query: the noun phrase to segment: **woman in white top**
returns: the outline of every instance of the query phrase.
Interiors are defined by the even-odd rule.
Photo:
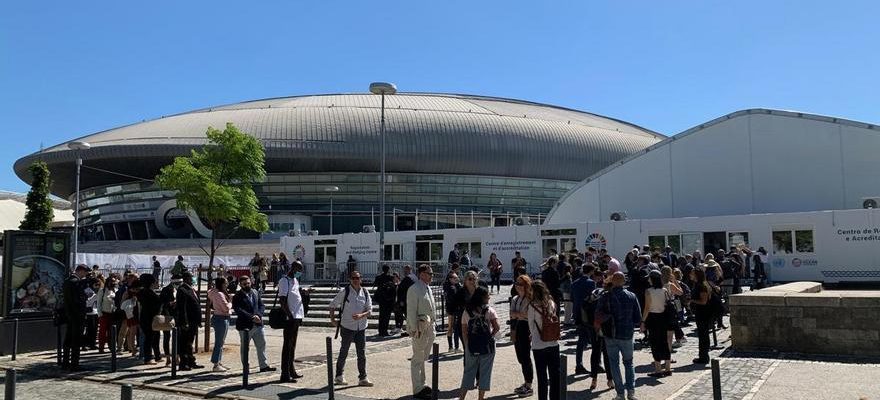
[[[660,269],[663,286],[667,291],[670,297],[676,303],[676,311],[675,309],[676,320],[668,326],[667,333],[667,341],[671,349],[679,347],[686,342],[686,338],[682,329],[679,323],[680,312],[683,308],[683,302],[682,297],[684,292],[674,271],[670,266],[665,266]]]
[[[554,319],[558,325],[557,308],[548,289],[543,282],[537,281],[532,283],[533,298],[527,312],[527,320],[531,337],[531,343],[535,364],[535,371],[537,376],[538,394],[539,400],[559,400],[560,393],[559,374],[560,356],[558,340],[544,341],[541,336],[544,318]]]
[[[110,333],[110,328],[113,324],[114,320],[114,313],[116,310],[115,303],[115,299],[117,287],[117,280],[112,276],[106,279],[105,287],[98,291],[97,307],[100,315],[98,321],[99,325],[98,336],[98,346],[100,354],[104,352],[104,346],[108,343],[108,337]]]
[[[514,345],[517,360],[521,366],[524,382],[521,386],[515,389],[515,394],[525,397],[532,396],[533,392],[532,386],[534,375],[530,351],[531,351],[531,338],[528,320],[528,312],[532,297],[531,280],[527,275],[521,275],[516,279],[515,288],[517,294],[511,301],[510,315],[511,321],[511,339]]]
[[[655,371],[647,375],[654,377],[671,376],[671,349],[667,341],[668,320],[665,312],[666,306],[666,301],[668,294],[667,290],[663,287],[661,273],[656,270],[652,270],[649,275],[651,286],[645,293],[645,305],[642,317],[641,332],[647,331],[649,339],[654,362]],[[661,369],[661,362],[664,362],[665,370]]]

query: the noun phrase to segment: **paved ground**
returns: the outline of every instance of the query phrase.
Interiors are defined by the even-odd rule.
[[[23,354],[14,363],[7,357],[0,358],[0,368],[17,368],[21,373],[17,393],[19,399],[102,399],[119,397],[120,384],[129,383],[134,386],[135,399],[170,398],[175,400],[189,398],[304,399],[327,399],[327,383],[325,338],[334,332],[325,328],[302,328],[297,351],[297,369],[306,376],[295,384],[278,384],[279,373],[257,373],[254,353],[248,389],[241,389],[242,374],[237,335],[230,331],[222,362],[233,369],[226,373],[214,373],[206,369],[181,373],[171,379],[169,369],[160,366],[146,367],[130,357],[120,358],[118,372],[110,373],[109,355],[91,352],[84,355],[84,372],[71,375],[62,374],[55,365],[55,352]],[[725,349],[729,343],[728,330],[718,331],[719,349],[713,350],[712,355],[720,360],[723,399],[880,399],[880,363],[876,360],[858,360],[829,357],[817,360],[778,354],[737,354]],[[707,399],[712,397],[712,382],[709,368],[690,364],[697,352],[696,337],[690,336],[690,340],[675,353],[674,375],[658,380],[645,375],[651,371],[649,350],[638,346],[636,354],[637,393],[641,399]],[[372,388],[344,387],[336,388],[336,399],[408,399],[410,343],[406,338],[381,339],[370,336],[368,343],[368,373],[377,386]],[[512,347],[506,338],[499,343],[494,368],[490,398],[510,400],[513,389],[523,381]],[[461,379],[462,363],[461,354],[442,354],[439,365],[440,399],[456,398]],[[569,378],[569,399],[611,399],[614,394],[601,377],[598,388],[590,392],[588,377],[574,376]],[[281,331],[268,330],[270,363],[277,367],[280,354]],[[563,341],[569,372],[574,370],[574,337],[568,334]],[[346,378],[351,382],[356,381],[356,361],[350,357],[346,370]],[[507,305],[499,298],[496,306],[502,319],[508,315]],[[197,354],[200,363],[208,365],[209,353]],[[446,350],[445,336],[437,338],[442,352]],[[339,341],[333,341],[334,350],[338,350]],[[692,326],[685,331],[692,336]]]

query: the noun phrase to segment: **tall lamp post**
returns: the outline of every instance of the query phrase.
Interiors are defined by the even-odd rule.
[[[75,191],[75,204],[74,227],[74,249],[73,264],[76,266],[78,254],[78,240],[79,226],[78,222],[79,218],[80,196],[80,173],[82,162],[81,151],[90,149],[91,145],[89,143],[82,141],[74,141],[67,144],[68,148],[76,152],[76,168]]]
[[[385,215],[386,170],[385,169],[386,150],[385,129],[385,115],[384,98],[386,94],[393,95],[397,93],[397,88],[393,83],[381,82],[372,82],[369,87],[370,92],[381,96],[381,123],[380,127],[381,145],[381,155],[380,172],[381,180],[380,211],[380,237],[379,260],[383,261],[384,257]]]
[[[324,188],[324,191],[330,193],[330,227],[329,232],[331,236],[333,233],[333,193],[339,191],[339,187],[335,186],[329,186]]]

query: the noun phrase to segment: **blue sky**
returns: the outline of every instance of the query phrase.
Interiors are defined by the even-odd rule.
[[[733,111],[754,107],[790,109],[879,123],[878,92],[880,85],[880,24],[876,23],[880,3],[871,1],[581,1],[559,2],[493,1],[263,1],[259,2],[199,1],[73,1],[41,2],[13,0],[0,3],[0,115],[4,124],[0,189],[22,191],[29,189],[12,172],[12,162],[28,153],[83,135],[129,123],[208,106],[259,98],[333,92],[365,92],[370,81],[394,81],[402,91],[467,93],[525,99],[589,111],[629,121],[668,135]]]

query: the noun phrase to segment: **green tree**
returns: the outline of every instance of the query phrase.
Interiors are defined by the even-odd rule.
[[[19,228],[23,230],[48,231],[54,218],[52,202],[49,198],[50,190],[50,172],[46,163],[41,161],[37,161],[30,165],[28,169],[32,179],[32,186],[26,197],[26,204],[27,210]]]
[[[173,163],[162,168],[156,178],[157,184],[163,189],[176,191],[177,207],[183,210],[192,210],[204,221],[206,226],[211,229],[210,248],[205,251],[209,258],[208,268],[213,268],[214,255],[223,242],[218,244],[215,237],[220,226],[231,226],[233,232],[240,227],[263,233],[268,230],[267,216],[258,211],[258,202],[252,186],[265,177],[264,162],[264,150],[259,140],[239,131],[232,123],[227,123],[225,130],[221,131],[209,127],[206,133],[209,143],[200,150],[193,150],[189,157],[176,157]]]

